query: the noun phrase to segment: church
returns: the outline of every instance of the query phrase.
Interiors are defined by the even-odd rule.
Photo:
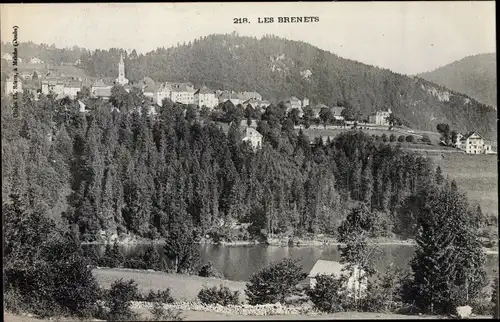
[[[117,83],[123,86],[129,83],[129,81],[126,77],[125,79],[125,67],[123,57],[123,55],[121,55],[120,60],[118,66],[118,77],[116,80]]]

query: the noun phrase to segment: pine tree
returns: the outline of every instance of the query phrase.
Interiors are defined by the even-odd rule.
[[[416,240],[417,244],[416,251],[411,263],[413,274],[412,300],[423,312],[438,313],[452,313],[456,306],[466,305],[478,297],[485,282],[485,274],[484,267],[485,257],[477,233],[474,228],[467,210],[467,202],[465,196],[456,189],[456,185],[448,182],[439,188],[434,188],[425,195],[426,199],[421,202],[417,220],[419,229]]]
[[[371,204],[373,187],[372,164],[372,162],[370,157],[369,157],[364,169],[362,173],[361,180],[361,185],[362,199],[366,204],[367,202],[368,207],[371,208]]]

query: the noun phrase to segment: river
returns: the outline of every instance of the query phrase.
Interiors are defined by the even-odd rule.
[[[203,264],[211,261],[216,268],[222,273],[226,279],[238,281],[248,281],[253,274],[273,261],[278,261],[287,257],[298,258],[305,272],[309,272],[318,259],[331,260],[340,260],[340,254],[336,246],[323,246],[291,247],[259,245],[239,246],[226,246],[218,245],[205,244],[199,245],[201,254],[201,260]],[[410,245],[378,245],[378,250],[374,253],[376,258],[375,263],[377,269],[382,270],[391,264],[400,268],[408,268],[408,264],[414,253],[414,246]],[[489,277],[493,277],[494,271],[498,269],[498,254],[490,254],[486,256],[486,270]],[[121,252],[128,258],[141,251],[143,251],[150,245],[121,245]],[[98,252],[102,254],[104,250],[104,245],[89,245],[86,247],[97,247]],[[162,255],[162,245],[155,245]]]

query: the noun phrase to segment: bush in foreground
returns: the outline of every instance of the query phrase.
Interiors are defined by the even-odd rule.
[[[218,289],[216,286],[211,288],[205,287],[198,293],[198,297],[201,302],[205,304],[219,304],[224,306],[229,305],[235,305],[239,304],[239,291],[232,292],[229,288],[221,284]]]
[[[150,310],[150,312],[152,315],[152,321],[182,321],[183,317],[181,316],[180,311],[175,311],[171,309],[165,309],[163,305],[164,304],[158,303],[160,302],[155,302]]]
[[[174,303],[175,299],[171,296],[170,289],[168,288],[162,291],[159,290],[155,292],[152,289],[144,299],[145,301],[150,302],[155,302],[168,304],[170,303]]]
[[[212,262],[208,262],[207,264],[203,265],[199,271],[198,275],[202,277],[210,277],[221,278],[224,276],[213,266]]]
[[[275,262],[253,275],[248,284],[247,282],[245,292],[251,305],[272,303],[271,304],[278,302],[285,303],[285,299],[289,296],[296,293],[296,285],[308,275],[302,272],[302,267],[298,264],[298,260],[294,259],[286,259],[280,262]]]
[[[316,283],[315,287],[308,289],[307,294],[310,298],[316,308],[321,311],[331,313],[340,312],[345,310],[347,305],[346,300],[347,296],[343,290],[343,286],[346,281],[347,280],[343,277],[336,278],[335,275],[318,275],[316,278]]]
[[[137,314],[130,309],[131,301],[135,300],[139,297],[138,286],[133,280],[131,280],[124,282],[121,278],[112,284],[110,289],[106,293],[105,299],[106,305],[109,310],[106,315],[106,319],[114,321],[119,320],[132,320],[137,318]]]

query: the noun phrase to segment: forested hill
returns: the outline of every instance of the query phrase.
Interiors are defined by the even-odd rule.
[[[486,104],[496,107],[497,103],[496,61],[496,53],[487,53],[467,57],[429,72],[420,74],[418,76],[427,80],[447,87],[451,89],[468,95]]]
[[[302,42],[292,41],[272,36],[267,36],[260,39],[249,37],[242,37],[234,35],[212,35],[167,49],[161,48],[140,56],[134,50],[128,55],[124,50],[113,48],[109,50],[97,50],[91,53],[84,51],[81,57],[82,67],[91,76],[117,77],[117,66],[121,52],[125,54],[126,75],[132,82],[148,76],[157,81],[189,81],[198,86],[204,84],[213,89],[225,89],[258,91],[268,100],[282,100],[292,95],[302,98],[306,95],[312,103],[335,104],[346,101],[366,115],[375,110],[391,108],[397,117],[407,121],[410,126],[418,129],[435,131],[437,123],[448,123],[453,128],[459,131],[475,130],[492,139],[496,137],[496,110],[478,102],[472,98],[416,77],[410,77],[344,58]]]

